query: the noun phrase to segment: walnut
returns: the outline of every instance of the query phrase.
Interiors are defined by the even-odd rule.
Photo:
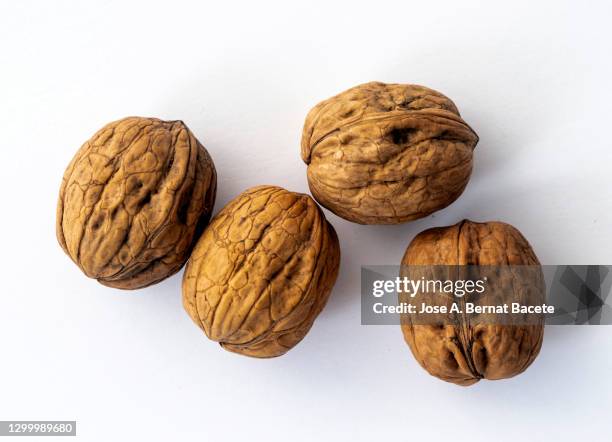
[[[465,386],[473,384],[482,379],[494,380],[512,377],[522,372],[532,363],[539,353],[543,339],[544,323],[541,315],[529,322],[504,323],[498,313],[491,313],[484,321],[464,312],[450,315],[446,320],[435,324],[417,323],[414,314],[402,314],[402,329],[405,339],[417,361],[432,375],[446,381]],[[501,222],[477,223],[465,220],[453,226],[429,229],[416,236],[409,246],[402,260],[401,276],[420,277],[411,273],[411,266],[455,265],[462,266],[483,266],[493,272],[505,266],[525,266],[510,269],[486,291],[496,292],[495,305],[518,300],[542,303],[545,296],[545,287],[539,262],[529,243],[516,228]],[[515,275],[515,270],[527,267],[533,271],[526,274],[528,279],[521,279]]]
[[[311,192],[318,202],[336,214],[348,220],[363,224],[395,224],[424,217],[449,205],[460,196],[467,184],[472,170],[472,152],[478,141],[478,136],[461,118],[455,104],[442,94],[422,86],[372,82],[352,88],[316,105],[308,114],[304,126],[301,144],[302,159],[308,165],[307,174]]]
[[[211,157],[182,121],[164,121],[153,118],[130,117],[106,125],[81,147],[67,168],[62,181],[57,209],[57,237],[63,249],[88,277],[94,278],[104,285],[122,289],[136,289],[156,283],[175,273],[183,266],[196,240],[210,218],[216,194],[216,173]]]
[[[306,334],[326,302],[336,279],[339,267],[340,251],[336,233],[311,197],[272,186],[260,186],[249,189],[234,199],[215,216],[199,240],[186,267],[183,280],[183,305],[190,316],[209,338],[218,342],[227,350],[249,356],[263,358],[282,355],[297,344]]]

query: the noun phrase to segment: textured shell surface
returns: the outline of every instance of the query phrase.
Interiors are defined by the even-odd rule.
[[[182,121],[163,121],[155,118],[129,117],[106,125],[81,147],[65,171],[60,190],[56,219],[56,231],[58,240],[63,249],[88,277],[94,278],[104,285],[122,289],[136,289],[156,283],[177,272],[185,263],[196,240],[210,218],[216,195],[216,174],[212,158]]]
[[[438,324],[415,323],[411,314],[402,315],[402,333],[418,363],[432,375],[446,381],[465,386],[474,384],[481,379],[497,380],[512,377],[523,372],[536,358],[542,345],[544,326],[543,316],[532,323],[508,325],[496,320],[495,315],[486,322],[470,321],[471,316],[462,313],[456,315],[453,320]],[[506,286],[499,292],[513,299],[495,299],[496,304],[527,299],[540,303],[545,301],[545,287],[539,261],[529,243],[517,229],[507,224],[499,222],[478,223],[465,220],[453,226],[428,229],[416,236],[409,246],[402,260],[401,276],[410,276],[410,266],[446,265],[459,266],[529,266],[536,270],[526,286],[518,284],[514,277],[503,278],[497,283]]]
[[[340,250],[336,233],[311,197],[273,186],[259,186],[245,191],[234,199],[215,216],[199,240],[187,265],[183,280],[183,304],[188,314],[210,339],[217,341],[227,350],[249,356],[264,358],[282,355],[297,344],[306,334],[328,299],[338,273]]]
[[[454,103],[442,94],[422,86],[373,82],[357,86],[319,103],[308,113],[304,126],[301,144],[302,159],[307,165],[308,182],[313,195],[318,202],[341,217],[362,224],[396,224],[423,217],[447,206],[459,197],[466,186],[472,171],[472,153],[478,141],[478,136],[462,119]]]

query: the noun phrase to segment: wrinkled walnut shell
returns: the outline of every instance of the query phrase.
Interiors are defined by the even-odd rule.
[[[186,267],[183,280],[183,305],[190,316],[209,338],[220,343],[227,350],[249,356],[263,358],[282,355],[297,344],[303,338],[326,303],[338,273],[340,253],[338,240],[334,230],[311,197],[272,186],[259,186],[247,190],[234,199],[215,216],[199,240]]]
[[[311,192],[318,202],[339,216],[351,221],[363,224],[395,224],[424,217],[449,205],[460,196],[467,184],[472,170],[472,152],[478,141],[476,133],[462,120],[454,103],[442,94],[422,86],[372,82],[352,88],[318,104],[308,114],[304,126],[301,144],[302,159],[308,165],[307,174]]]
[[[136,289],[156,283],[172,275],[183,266],[197,238],[209,220],[216,196],[216,175],[213,161],[207,152],[182,121],[164,121],[153,118],[130,117],[106,125],[81,147],[67,168],[62,181],[57,209],[56,236],[63,249],[88,277],[94,278],[104,285],[122,289]]]
[[[438,324],[415,324],[410,314],[402,314],[402,331],[406,341],[419,364],[432,375],[446,381],[465,386],[471,385],[482,379],[498,380],[512,377],[524,371],[536,358],[540,350],[543,338],[544,324],[543,318],[538,317],[535,323],[508,325],[496,320],[480,323],[471,323],[468,314],[458,314],[454,320]],[[530,299],[540,303],[545,301],[545,287],[537,257],[528,242],[516,228],[501,222],[477,223],[465,220],[453,226],[428,229],[416,236],[409,246],[402,260],[402,276],[407,276],[411,266],[442,265],[479,266],[536,266],[537,272],[527,290]],[[503,300],[510,302],[526,297],[514,278],[503,282],[510,289],[507,293],[511,299]]]

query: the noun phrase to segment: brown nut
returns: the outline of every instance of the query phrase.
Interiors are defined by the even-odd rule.
[[[307,165],[307,177],[312,194],[318,202],[339,216],[351,221],[363,224],[395,224],[424,217],[449,205],[460,196],[467,184],[472,170],[472,152],[478,141],[476,133],[462,120],[454,103],[442,94],[422,86],[372,82],[352,88],[318,104],[307,114],[301,142],[301,157]]]
[[[104,285],[122,289],[136,289],[156,283],[172,275],[183,266],[197,238],[209,220],[216,196],[216,174],[213,161],[207,152],[182,121],[164,121],[153,118],[129,117],[106,125],[81,147],[67,168],[62,181],[57,209],[56,231],[58,240],[63,249],[88,277],[94,278]]]
[[[402,313],[402,331],[406,341],[419,364],[432,375],[446,381],[465,386],[471,385],[482,379],[496,380],[512,377],[524,371],[537,357],[542,344],[544,327],[543,317],[539,316],[533,322],[516,324],[503,323],[499,314],[491,314],[485,322],[476,321],[462,309],[461,313],[453,314],[452,319],[436,324],[415,323],[414,315]],[[401,276],[407,276],[410,272],[410,266],[433,266],[437,265],[464,266],[488,266],[499,269],[505,266],[530,266],[533,271],[528,285],[519,285],[513,273],[518,267],[514,267],[506,273],[509,277],[497,284],[504,284],[504,290],[497,291],[506,299],[496,298],[496,305],[528,298],[539,303],[544,302],[545,288],[539,261],[528,242],[516,228],[501,222],[478,223],[465,220],[453,226],[428,229],[416,236],[407,249],[402,260]]]
[[[306,334],[326,302],[336,279],[339,267],[340,251],[336,233],[311,197],[272,186],[259,186],[247,190],[234,199],[215,216],[199,240],[186,267],[183,280],[183,304],[188,314],[210,339],[217,341],[227,350],[249,356],[263,358],[282,355],[297,344]]]

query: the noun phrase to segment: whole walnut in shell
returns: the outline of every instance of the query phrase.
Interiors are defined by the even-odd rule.
[[[512,377],[524,371],[537,357],[543,340],[544,318],[539,314],[527,322],[507,323],[502,318],[503,314],[493,313],[486,315],[467,314],[464,308],[461,313],[451,314],[438,323],[421,323],[415,314],[403,314],[401,319],[403,335],[418,363],[432,375],[446,381],[465,386],[473,384],[482,379],[498,380]],[[478,223],[465,220],[453,226],[429,229],[416,236],[409,246],[402,260],[401,275],[417,280],[425,267],[432,272],[440,270],[433,266],[478,266],[484,269],[480,275],[497,274],[500,278],[489,277],[485,293],[495,306],[514,302],[542,304],[545,298],[545,286],[539,262],[529,243],[516,228],[501,222]],[[455,298],[451,302],[459,301],[463,306],[471,299]],[[531,270],[518,277],[521,268]],[[468,267],[456,267],[464,270]]]
[[[172,275],[180,269],[188,258],[195,241],[209,220],[216,196],[216,174],[212,158],[182,121],[164,121],[153,118],[130,117],[106,125],[81,147],[67,168],[62,181],[57,209],[57,238],[63,249],[88,277],[94,278],[104,285],[122,289],[136,289],[156,283]]]
[[[259,186],[247,190],[234,199],[215,216],[199,240],[186,267],[183,280],[183,304],[189,315],[210,339],[217,341],[227,350],[249,356],[263,358],[282,355],[297,344],[307,333],[328,299],[338,273],[340,254],[339,243],[334,230],[311,197],[272,186]]]
[[[467,184],[472,170],[472,152],[478,141],[478,135],[462,120],[454,103],[442,94],[422,86],[372,82],[352,88],[318,104],[308,114],[304,126],[301,144],[302,159],[308,165],[307,174],[311,192],[318,202],[336,214],[348,220],[363,224],[395,224],[424,217],[449,205],[460,196]]]

